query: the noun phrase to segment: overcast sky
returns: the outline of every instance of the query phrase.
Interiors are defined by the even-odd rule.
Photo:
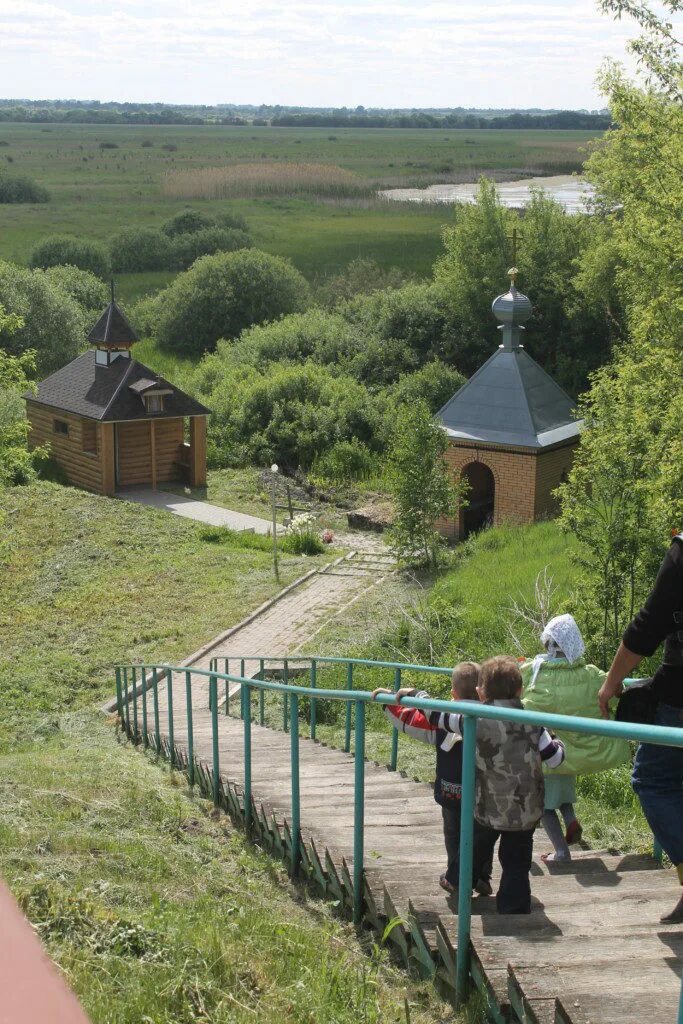
[[[625,58],[625,42],[636,33],[633,24],[616,22],[598,13],[594,0],[491,0],[435,2],[416,0],[347,0],[238,0],[51,0],[0,0],[0,93],[1,97],[101,99],[180,103],[279,103],[293,105],[435,106],[596,108],[604,104],[595,87],[595,72],[604,57]]]

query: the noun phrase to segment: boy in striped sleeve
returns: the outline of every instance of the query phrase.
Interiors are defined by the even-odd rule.
[[[542,727],[480,718],[477,725],[475,803],[475,827],[473,860],[475,867],[493,854],[496,842],[500,839],[499,852],[502,874],[496,899],[498,912],[502,914],[527,914],[531,912],[530,872],[532,860],[534,831],[544,812],[544,784],[542,766],[553,769],[562,764],[565,754],[563,744]],[[521,696],[523,683],[518,664],[513,657],[499,656],[487,660],[481,667],[477,689],[481,702],[495,706],[523,710]],[[430,726],[458,736],[462,734],[462,715],[454,713],[428,712],[426,716]],[[400,695],[428,696],[411,689]]]
[[[401,696],[417,694],[413,688],[402,688],[396,693],[397,705],[384,705],[384,713],[392,726],[412,738],[436,747],[436,775],[434,785],[434,797],[442,812],[444,839],[447,857],[447,871],[440,876],[439,884],[450,895],[455,894],[458,886],[459,866],[462,761],[462,745],[460,736],[432,724],[421,710],[400,706]],[[477,688],[480,666],[472,662],[464,662],[454,667],[451,682],[451,696],[454,701],[478,701]],[[481,895],[491,895],[492,856],[488,855],[484,864],[475,866],[473,873],[475,891]],[[392,694],[391,689],[379,688],[373,692],[373,699],[378,693]]]

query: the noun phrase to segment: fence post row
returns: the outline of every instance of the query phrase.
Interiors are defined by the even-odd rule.
[[[212,770],[213,798],[214,806],[218,807],[220,802],[220,776],[218,730],[217,697],[217,679],[215,674],[210,674],[210,684],[209,682],[212,729]]]
[[[125,731],[129,739],[130,737],[130,708],[128,686],[128,672],[127,668],[123,668],[124,699]]]
[[[292,693],[290,704],[290,739],[291,761],[291,797],[292,809],[291,832],[291,866],[292,878],[298,874],[300,859],[300,776],[299,753],[299,699],[297,694]]]
[[[350,753],[351,723],[351,701],[346,702],[345,717],[345,733],[344,752]],[[347,664],[347,673],[346,688],[350,691],[354,689],[353,672],[353,664],[350,660]]]
[[[391,743],[390,766],[390,770],[395,771],[397,770],[398,747],[399,733],[398,729],[392,727]],[[396,668],[394,672],[394,692],[396,693],[401,687],[401,668]]]
[[[175,764],[174,735],[173,700],[173,671],[169,668],[166,673],[167,681],[168,720],[168,729],[170,756],[170,762],[172,769]]]
[[[355,703],[354,771],[354,843],[353,866],[353,921],[358,926],[362,920],[363,904],[364,844],[364,792],[365,770],[365,703],[358,699]]]
[[[241,698],[242,716],[244,723],[244,813],[245,827],[249,832],[252,822],[252,784],[251,761],[251,691],[248,683],[241,683]]]
[[[185,673],[186,695],[187,723],[188,747],[188,765],[189,783],[192,788],[194,785],[194,775],[195,771],[194,756],[193,725],[193,713],[192,690],[191,671],[187,670]]]
[[[469,986],[472,883],[472,869],[474,814],[475,763],[477,719],[468,715],[463,715],[463,736],[460,853],[458,897],[458,931],[456,961],[456,1006],[462,1006],[467,999]]]
[[[133,708],[133,739],[135,744],[137,744],[139,740],[138,731],[138,719],[137,696],[137,676],[136,669],[133,665],[132,670],[132,686]]]
[[[153,669],[153,701],[154,713],[155,735],[155,742],[157,754],[161,752],[161,742],[160,729],[159,710],[158,687],[158,674],[156,666]]]
[[[316,741],[316,725],[317,701],[315,697],[310,697],[310,739]],[[315,689],[317,685],[317,666],[316,659],[311,659],[310,670],[310,688]]]

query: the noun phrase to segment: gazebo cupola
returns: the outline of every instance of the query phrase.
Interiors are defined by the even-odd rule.
[[[452,518],[440,522],[439,529],[448,536],[461,538],[487,525],[508,521],[526,523],[551,514],[555,511],[554,491],[569,473],[582,425],[575,413],[575,403],[525,350],[521,341],[524,325],[534,312],[531,301],[516,288],[517,269],[512,268],[510,289],[493,300],[492,311],[501,324],[502,342],[488,360],[443,407],[436,416],[448,438],[446,458],[456,480],[467,484],[467,504],[453,512]]]
[[[115,300],[113,281],[111,291],[111,301],[98,320],[88,335],[88,340],[95,350],[95,361],[97,366],[108,366],[120,358],[131,359],[130,348],[138,340],[138,336]]]

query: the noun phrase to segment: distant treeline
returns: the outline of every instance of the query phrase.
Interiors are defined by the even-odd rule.
[[[462,108],[432,109],[419,109],[313,108],[274,106],[223,105],[215,106],[176,106],[163,104],[101,103],[94,101],[37,101],[0,99],[0,122],[155,125],[205,125],[212,124],[253,126],[346,128],[492,128],[605,130],[611,123],[608,112],[519,110],[501,111],[487,110],[479,111]]]

